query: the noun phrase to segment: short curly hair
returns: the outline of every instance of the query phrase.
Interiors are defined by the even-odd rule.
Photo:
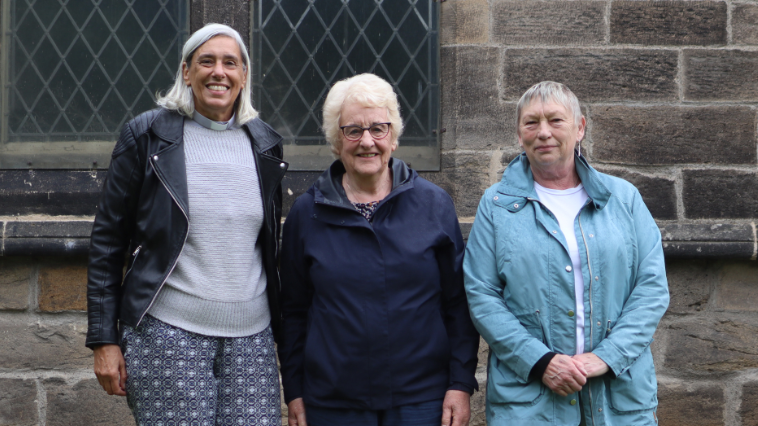
[[[322,129],[335,157],[339,157],[338,153],[342,143],[342,133],[340,128],[341,110],[346,103],[355,102],[366,107],[382,107],[387,109],[388,118],[391,124],[390,129],[392,144],[396,147],[403,130],[403,126],[398,99],[391,85],[383,79],[371,73],[364,73],[340,81],[334,84],[327,95],[323,108],[323,120]]]

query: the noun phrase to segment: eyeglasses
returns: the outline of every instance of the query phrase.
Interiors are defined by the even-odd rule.
[[[388,123],[377,123],[373,124],[369,127],[364,128],[359,126],[352,125],[340,127],[345,138],[350,141],[357,141],[361,139],[365,131],[368,130],[370,135],[373,139],[382,139],[388,134],[391,123],[387,122]]]

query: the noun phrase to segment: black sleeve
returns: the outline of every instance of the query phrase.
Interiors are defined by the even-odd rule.
[[[91,348],[104,344],[119,344],[118,323],[124,265],[135,221],[134,215],[143,176],[137,145],[130,123],[125,124],[113,153],[92,231],[89,254],[87,292],[88,331],[85,345]]]
[[[541,380],[544,373],[546,369],[550,362],[557,353],[553,352],[548,352],[534,365],[530,372],[529,377],[530,380]]]

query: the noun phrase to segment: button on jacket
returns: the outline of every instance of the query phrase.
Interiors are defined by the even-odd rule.
[[[340,183],[345,167],[337,160],[291,208],[284,226],[282,253],[283,319],[283,339],[279,349],[286,402],[302,396],[306,404],[324,407],[366,410],[379,410],[443,398],[449,388],[471,392],[478,386],[474,376],[477,362],[478,336],[469,317],[462,279],[463,242],[452,200],[443,190],[420,177],[400,160],[392,158],[393,190],[379,205],[370,224],[347,199]]]
[[[186,239],[188,228],[188,198],[183,139],[184,116],[164,109],[156,109],[139,115],[125,125],[114,150],[92,232],[89,256],[88,281],[88,331],[86,341],[88,347],[119,343],[118,326],[119,322],[136,328],[175,265]],[[281,137],[264,122],[257,118],[242,125],[250,138],[257,168],[264,209],[264,223],[259,236],[267,279],[267,292],[274,333],[277,338],[280,330],[278,258],[277,252],[281,207],[281,181],[288,165],[281,161],[282,154]],[[125,260],[128,256],[128,271],[124,274]]]
[[[585,351],[590,351],[609,365],[609,373],[589,380],[580,393],[587,425],[656,425],[657,387],[650,345],[655,330],[668,305],[669,298],[660,232],[637,190],[626,181],[597,172],[581,157],[575,157],[576,169],[589,198],[574,222],[585,286],[584,300],[575,300],[573,275],[566,241],[562,233],[552,232],[560,227],[554,215],[538,201],[527,156],[522,154],[511,162],[500,182],[487,190],[481,200],[468,242],[464,264],[466,290],[474,323],[490,347],[487,393],[487,416],[489,425],[579,425],[581,412],[577,393],[561,398],[538,380],[529,380],[530,371],[541,357],[550,352],[572,355],[576,352],[575,310],[578,304],[583,303],[585,314]]]

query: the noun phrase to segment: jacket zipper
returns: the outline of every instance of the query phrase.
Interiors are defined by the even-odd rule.
[[[139,325],[144,317],[151,307],[168,278],[175,268],[178,263],[178,260],[184,248],[188,237],[190,224],[188,215],[180,205],[172,192],[171,192],[152,162],[150,162],[151,166],[155,172],[159,180],[171,197],[176,205],[177,205],[184,215],[187,222],[187,228],[180,252],[175,259],[173,264],[168,273],[161,283],[150,303],[140,317],[135,327]]]
[[[134,267],[134,263],[136,262],[137,256],[139,253],[143,245],[139,245],[133,252],[131,258],[132,256],[131,264],[129,268],[124,275],[124,282],[126,277],[130,274]]]
[[[581,214],[588,203],[585,203],[577,216],[581,234],[587,255],[587,264],[590,276],[589,291],[590,313],[590,350],[591,352],[594,346],[593,338],[594,322],[593,315],[592,290],[593,276],[589,249],[583,229],[581,221]],[[593,426],[595,425],[594,414],[594,410],[592,406],[592,394],[591,387],[588,387],[589,399],[589,405],[591,416]],[[582,417],[585,413],[581,413]]]

